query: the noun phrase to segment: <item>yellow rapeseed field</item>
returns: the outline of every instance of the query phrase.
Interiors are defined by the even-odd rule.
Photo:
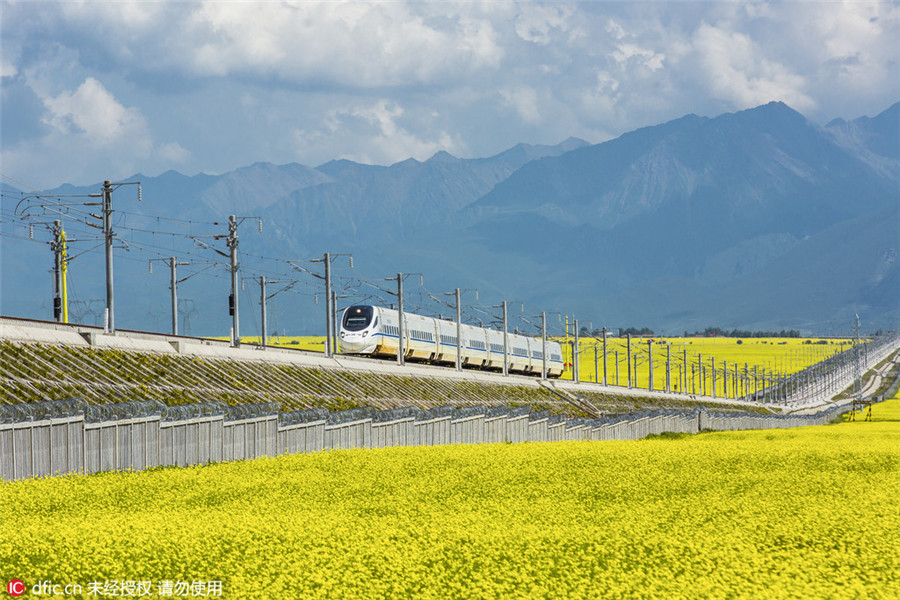
[[[324,352],[325,336],[268,336],[266,342],[268,346],[274,346],[311,351]],[[262,339],[258,336],[241,336],[241,342],[245,344],[259,344]],[[226,336],[212,339],[228,340]]]
[[[855,421],[819,427],[661,437],[631,442],[572,442],[339,451],[191,468],[53,478],[1,484],[2,520],[0,563],[5,581],[20,579],[31,598],[34,584],[81,585],[80,597],[97,598],[147,591],[145,597],[302,598],[741,598],[892,599],[900,597],[900,398],[874,407],[874,422]]]
[[[712,394],[711,368],[714,360],[717,372],[716,395],[734,397],[734,383],[732,375],[726,384],[722,374],[726,362],[729,373],[734,373],[735,364],[743,375],[745,369],[752,375],[755,367],[761,372],[789,375],[852,347],[851,340],[819,338],[671,338],[646,336],[631,338],[632,357],[631,386],[648,390],[650,357],[652,357],[655,390],[666,390],[666,356],[671,355],[671,381],[673,390],[682,391],[686,383],[689,391],[696,394],[705,389],[708,394]],[[587,337],[580,342],[579,364],[580,380],[594,382],[604,379],[603,341]],[[625,338],[608,338],[607,343],[606,380],[609,385],[628,385],[627,342]],[[563,343],[565,363],[572,364],[571,345]],[[704,369],[704,382],[693,371],[701,361]],[[566,379],[573,379],[570,367],[562,376]],[[686,357],[689,366],[687,371],[683,371]],[[686,382],[682,373],[689,374]],[[636,373],[634,367],[635,357],[637,361]]]
[[[632,365],[630,382],[627,364],[627,341],[623,338],[611,338],[607,339],[606,380],[607,384],[649,389],[649,356],[653,357],[654,390],[666,390],[666,353],[671,355],[671,386],[674,391],[684,391],[685,384],[690,393],[713,393],[712,365],[714,360],[718,374],[716,379],[715,395],[736,398],[733,375],[726,382],[722,376],[724,363],[732,374],[736,364],[742,374],[745,368],[752,377],[755,368],[761,372],[789,375],[852,347],[852,340],[844,338],[746,338],[700,337],[676,338],[653,336],[637,336],[632,339]],[[602,340],[582,337],[579,352],[580,381],[603,382],[604,374]],[[282,336],[267,338],[268,345],[323,352],[325,340],[323,336],[290,337]],[[573,379],[571,337],[554,339],[562,344],[564,362],[568,365],[561,379]],[[259,337],[242,337],[242,342],[250,344],[259,343]],[[693,371],[700,361],[703,365],[703,379]],[[739,383],[738,396],[744,395],[750,391]],[[689,365],[688,370],[684,370],[685,357]]]

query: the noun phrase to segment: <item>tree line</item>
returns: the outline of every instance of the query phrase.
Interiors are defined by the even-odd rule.
[[[686,329],[682,337],[716,337],[739,338],[801,338],[800,330],[760,331],[733,329],[729,331],[718,327],[708,327],[702,331],[696,331],[690,334]],[[629,327],[618,330],[618,336],[652,336],[656,333],[650,328],[646,327],[641,328]],[[580,335],[587,337],[601,337],[603,333],[602,329],[598,328],[592,330],[586,327],[580,327]]]

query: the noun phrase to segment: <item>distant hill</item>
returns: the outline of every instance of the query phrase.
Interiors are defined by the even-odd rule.
[[[711,118],[690,115],[594,145],[573,138],[555,146],[519,145],[493,157],[461,160],[442,151],[424,162],[410,159],[390,166],[371,166],[340,159],[318,166],[255,164],[218,176],[170,173],[143,178],[143,199],[150,213],[176,219],[219,222],[222,234],[228,213],[262,218],[264,233],[242,229],[241,266],[246,274],[273,272],[271,258],[313,258],[326,252],[353,253],[360,277],[387,278],[399,272],[422,272],[431,295],[458,288],[479,288],[482,306],[505,300],[525,301],[528,313],[555,311],[608,327],[645,326],[673,333],[715,325],[728,329],[800,329],[806,332],[846,332],[856,312],[869,329],[900,326],[900,102],[878,115],[817,126],[781,102]],[[49,299],[47,275],[49,252],[3,236],[2,313],[46,317]],[[117,319],[133,328],[166,328],[166,277],[148,279],[146,260],[118,250],[117,281],[148,293],[117,296]],[[309,278],[274,297],[269,327],[296,334],[324,329],[317,282]],[[214,278],[185,281],[183,297],[191,301],[194,332],[227,334],[229,322],[222,309],[228,286],[225,267],[213,267]],[[82,298],[102,298],[102,266],[86,254],[77,289]],[[379,286],[345,281],[341,295],[354,288],[353,300],[393,301]],[[242,333],[256,334],[257,293],[244,287]],[[410,286],[411,306],[434,313],[451,311],[435,303]],[[213,245],[224,251],[223,240],[206,239],[192,246],[194,251]],[[87,188],[61,187],[56,193],[96,192],[100,184]],[[167,242],[178,252],[176,241],[156,240],[153,247],[164,257]],[[490,314],[470,313],[469,319],[491,320]],[[151,220],[131,219],[152,228]]]
[[[854,280],[860,287],[854,304],[872,320],[896,324],[897,302],[869,310],[859,275],[864,271],[892,272],[898,247],[900,187],[895,160],[886,155],[873,162],[870,151],[847,143],[848,132],[893,130],[897,138],[897,105],[873,119],[848,123],[837,133],[816,126],[782,103],[771,104],[710,119],[693,116],[626,134],[616,140],[529,163],[465,210],[471,236],[482,246],[496,252],[526,235],[547,231],[566,243],[544,251],[560,264],[559,288],[578,298],[593,298],[578,313],[605,313],[614,322],[635,322],[635,306],[646,322],[666,329],[705,324],[769,326],[785,320],[798,327],[838,327],[851,314],[849,297],[821,294],[811,297],[804,292],[827,284],[841,288]],[[824,238],[825,246],[842,247],[842,253],[826,264],[823,255],[803,251]],[[886,273],[880,280],[881,293],[900,298],[900,289]],[[738,311],[733,290],[743,286],[748,306]],[[775,288],[779,302],[756,302]],[[874,132],[868,143],[877,148],[887,147],[879,141]],[[856,221],[866,215],[879,215],[884,221]],[[578,274],[594,273],[590,280]]]

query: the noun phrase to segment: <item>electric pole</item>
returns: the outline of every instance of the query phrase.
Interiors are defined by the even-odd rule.
[[[706,385],[701,353],[698,353],[697,367],[699,379],[699,391],[701,395],[706,395]]]
[[[326,325],[325,356],[328,357],[332,356],[333,341],[332,336],[333,326],[332,328],[331,289],[331,257],[329,252],[324,254],[325,282],[325,293]]]
[[[455,298],[457,341],[456,371],[462,371],[462,350],[464,346],[464,342],[462,334],[461,319],[461,293],[467,291],[474,291],[476,302],[478,299],[478,293],[476,289],[467,289],[455,288],[454,292],[446,293],[443,295],[453,295]]]
[[[456,314],[457,345],[456,368],[457,372],[462,370],[462,341],[461,318],[461,297],[460,288],[455,288]]]
[[[666,391],[671,393],[671,340],[666,346],[667,350],[666,363]]]
[[[508,324],[507,301],[502,301],[502,308],[503,332],[503,352],[504,356],[503,363],[503,375],[507,376],[509,372],[508,363],[509,354],[508,347]]]
[[[545,380],[547,377],[547,357],[546,359],[547,344],[546,312],[541,312],[542,324],[542,369],[541,378]]]
[[[603,340],[603,366],[604,364],[603,373],[603,384],[607,386],[607,330],[605,326],[602,328]]]
[[[102,219],[105,244],[106,290],[105,330],[110,333],[115,332],[114,317],[113,260],[113,239],[114,235],[112,230],[111,215],[112,211],[111,204],[112,187],[110,181],[106,180],[103,185],[102,194]]]
[[[574,342],[572,355],[573,357],[573,378],[576,385],[579,381],[579,335],[578,320],[574,319],[574,326],[575,330],[574,337]]]
[[[176,257],[169,257],[171,275],[170,278],[171,300],[171,313],[172,335],[178,335],[178,322],[177,299]]]
[[[403,273],[397,273],[398,299],[398,358],[398,363],[401,367],[405,364],[404,345],[404,338],[405,332],[403,310]]]
[[[424,286],[422,273],[397,273],[396,280],[397,284],[398,312],[398,348],[397,361],[398,365],[405,365],[405,340],[406,330],[404,322],[403,303],[403,282],[405,278],[411,275],[419,275],[419,284]],[[391,278],[386,281],[391,281],[395,278]]]
[[[619,374],[619,351],[617,350],[614,352],[615,356],[615,364],[616,368],[615,370],[616,384],[614,385],[619,386],[620,381]]]
[[[226,242],[230,252],[231,284],[231,293],[229,305],[229,311],[232,317],[232,338],[231,342],[233,347],[240,347],[239,317],[238,278],[238,271],[237,250],[239,242],[237,232],[237,224],[235,215],[229,215],[229,234]]]
[[[626,379],[628,388],[632,388],[631,362],[631,336],[630,332],[627,336],[627,370],[626,368],[627,375]]]
[[[854,396],[856,400],[861,400],[862,384],[862,371],[861,364],[860,341],[860,336],[859,332],[860,328],[860,323],[858,315],[857,313],[853,323],[855,343],[854,345],[855,365],[855,382],[856,392]]]
[[[331,293],[332,299],[332,328],[333,350],[332,354],[340,354],[339,322],[339,312],[337,304],[338,298],[346,298],[349,296],[341,295],[340,297],[334,289]]]
[[[260,277],[260,292],[261,314],[261,347],[265,349],[267,342],[267,314],[266,291],[266,277],[262,274]]]
[[[63,322],[62,296],[63,282],[63,232],[60,220],[55,220],[53,230],[54,239],[51,243],[51,249],[54,253],[54,285],[53,308],[54,319],[58,322]]]

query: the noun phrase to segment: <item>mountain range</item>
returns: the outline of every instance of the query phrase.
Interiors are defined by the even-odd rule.
[[[866,329],[900,327],[900,102],[876,116],[816,125],[782,102],[710,118],[691,115],[663,124],[639,129],[598,145],[572,138],[552,147],[521,144],[488,159],[460,159],[441,151],[424,162],[411,159],[384,167],[337,160],[315,167],[259,163],[224,174],[187,176],[171,171],[155,177],[133,176],[142,182],[142,206],[127,203],[118,221],[123,248],[117,252],[118,327],[165,330],[168,293],[166,277],[147,279],[147,257],[186,253],[196,265],[182,267],[187,274],[200,270],[200,256],[223,261],[224,240],[197,235],[191,239],[132,231],[180,231],[214,221],[224,236],[227,215],[260,217],[263,232],[241,225],[240,258],[243,273],[285,278],[286,268],[299,282],[271,288],[272,302],[276,328],[289,333],[320,333],[324,328],[321,306],[315,306],[319,281],[303,272],[321,267],[298,260],[319,257],[325,252],[352,253],[357,267],[335,273],[342,304],[368,299],[391,303],[389,278],[398,272],[422,274],[426,288],[410,283],[410,307],[433,314],[452,314],[441,294],[457,287],[480,290],[479,301],[466,294],[468,321],[492,321],[500,300],[523,302],[527,321],[540,311],[574,316],[595,327],[646,326],[666,334],[717,326],[727,329],[798,329],[810,333],[848,333],[856,313]],[[3,282],[0,299],[3,314],[47,319],[49,251],[5,235],[2,248]],[[191,303],[193,333],[226,335],[230,321],[222,306],[229,287],[226,267],[213,265],[207,273],[183,283],[179,295]],[[83,281],[77,285],[83,307],[103,297],[102,252],[84,254]],[[259,322],[254,313],[242,315],[242,334],[256,335]],[[100,184],[84,187],[62,186],[49,194],[97,193]],[[245,288],[241,302],[255,312],[259,297]],[[16,194],[6,186],[3,199],[5,217]],[[297,257],[292,270],[282,260]],[[83,318],[98,318],[94,308]]]

